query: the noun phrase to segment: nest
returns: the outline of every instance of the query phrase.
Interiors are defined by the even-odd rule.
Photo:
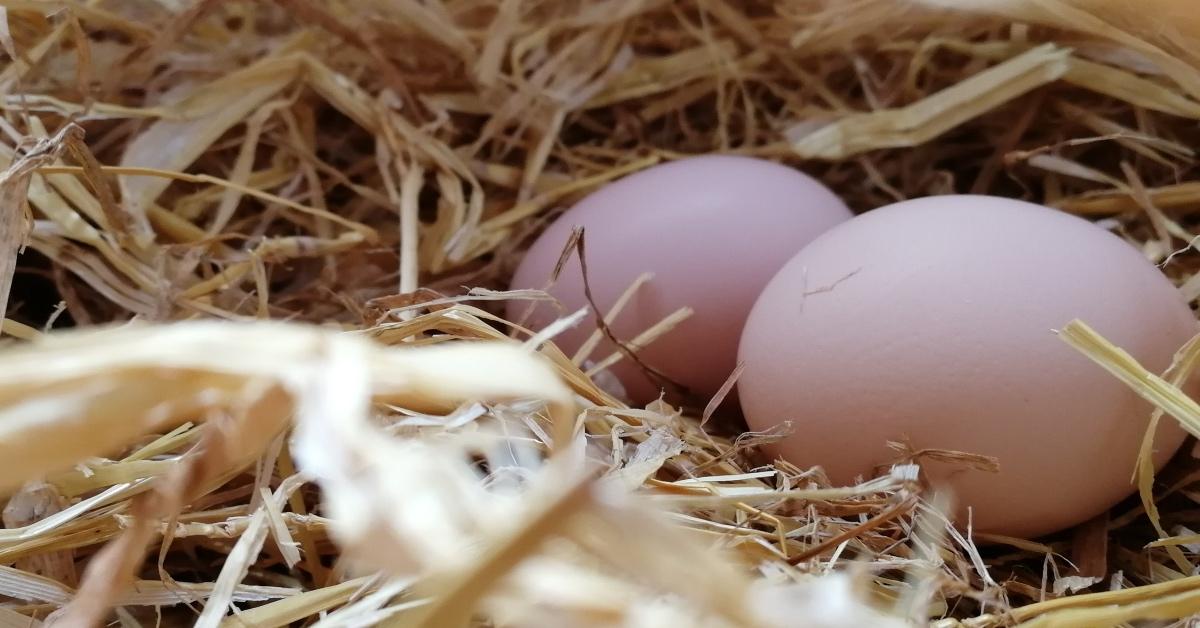
[[[792,164],[822,179],[859,212],[910,197],[963,191],[1029,199],[1098,220],[1136,243],[1194,300],[1200,293],[1192,214],[1200,205],[1194,147],[1200,143],[1200,22],[1186,1],[993,0],[965,8],[934,1],[528,0],[30,1],[0,1],[4,117],[0,117],[0,344],[0,487],[6,503],[0,535],[0,626],[66,625],[331,626],[1040,626],[1171,625],[1199,612],[1196,464],[1187,450],[1157,478],[1143,468],[1136,496],[1104,517],[1048,539],[975,539],[953,528],[909,464],[856,486],[828,486],[819,471],[766,463],[755,453],[765,435],[716,434],[689,408],[625,406],[553,346],[554,330],[519,330],[498,317],[504,300],[545,295],[503,292],[522,248],[550,216],[599,185],[661,161],[710,151],[755,155]],[[1200,342],[1183,348],[1172,373],[1153,375],[1079,322],[1061,336],[1161,408],[1156,416],[1200,432],[1200,408],[1176,387],[1200,358]]]

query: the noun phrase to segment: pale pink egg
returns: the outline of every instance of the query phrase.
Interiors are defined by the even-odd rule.
[[[1029,203],[983,196],[941,196],[907,201],[865,213],[819,236],[783,267],[762,292],[746,324],[739,352],[747,366],[739,382],[741,404],[751,429],[765,430],[790,420],[796,431],[769,451],[802,467],[821,465],[837,484],[869,476],[899,457],[886,441],[906,442],[911,448],[951,450],[995,457],[1001,466],[998,474],[926,459],[921,466],[936,483],[954,489],[962,525],[969,507],[975,530],[1021,536],[1035,536],[1076,524],[1106,510],[1135,490],[1130,479],[1152,407],[1118,380],[1062,341],[1053,331],[1078,317],[1157,373],[1168,367],[1175,353],[1198,329],[1192,312],[1174,286],[1132,245],[1081,218]],[[1184,432],[1168,417],[1157,434],[1155,464],[1162,465],[1184,440]]]
[[[843,202],[816,180],[791,168],[768,161],[744,157],[715,155],[684,159],[652,167],[600,188],[557,219],[533,244],[514,275],[512,288],[544,288],[573,227],[585,226],[589,280],[598,306],[605,312],[640,274],[651,271],[655,278],[639,290],[612,327],[620,340],[630,340],[684,305],[695,309],[692,317],[639,353],[645,362],[701,396],[712,395],[733,371],[741,327],[753,302],[770,277],[803,246],[825,230],[852,217]],[[579,262],[574,256],[551,291],[568,313],[586,305]],[[644,403],[658,396],[660,388],[628,359],[612,368],[633,401]],[[590,318],[555,341],[571,353],[597,328]],[[537,329],[564,313],[542,303],[526,322]],[[529,304],[514,300],[506,311],[512,321],[521,318]],[[615,349],[606,341],[591,355],[600,360]]]

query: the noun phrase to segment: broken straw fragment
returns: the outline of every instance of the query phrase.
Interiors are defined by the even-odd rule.
[[[1051,44],[1044,44],[912,104],[899,108],[850,115],[810,133],[792,139],[792,149],[803,158],[834,160],[841,159],[874,149],[914,146],[929,141],[961,124],[1039,87],[1062,77],[1070,67],[1068,50]],[[799,124],[791,129],[808,131],[807,125]]]
[[[1125,383],[1140,396],[1177,419],[1182,426],[1193,435],[1200,436],[1200,405],[1175,386],[1141,366],[1131,355],[1111,343],[1081,320],[1070,321],[1058,334],[1067,343]]]

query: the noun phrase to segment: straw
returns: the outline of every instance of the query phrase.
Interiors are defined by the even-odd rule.
[[[0,1],[0,365],[0,500],[0,626],[76,625],[335,626],[383,625],[638,626],[1096,626],[1182,619],[1195,613],[1196,465],[1186,453],[1158,473],[1149,464],[1155,425],[1171,420],[1200,435],[1200,407],[1187,395],[1200,341],[1183,346],[1171,371],[1153,374],[1081,322],[1063,327],[1059,336],[1156,407],[1132,478],[1140,495],[1078,529],[1038,540],[979,535],[948,520],[951,503],[924,488],[919,467],[930,460],[994,471],[994,458],[890,442],[896,460],[852,485],[831,485],[822,470],[764,456],[760,446],[805,429],[804,416],[767,433],[748,433],[715,412],[739,373],[711,400],[629,407],[607,369],[622,360],[659,370],[642,352],[705,304],[690,304],[626,338],[609,329],[655,277],[639,276],[615,304],[597,303],[538,330],[503,318],[506,301],[554,301],[546,290],[509,291],[508,280],[533,235],[588,192],[630,173],[693,154],[727,152],[778,160],[820,178],[859,213],[902,198],[966,191],[1033,200],[1097,221],[1139,247],[1193,302],[1200,294],[1196,239],[1200,193],[1193,147],[1200,143],[1200,27],[1187,0],[820,1],[636,0],[401,0],[136,2],[131,0]],[[590,341],[568,355],[554,341],[570,325],[592,325]],[[713,257],[736,255],[736,232]]]

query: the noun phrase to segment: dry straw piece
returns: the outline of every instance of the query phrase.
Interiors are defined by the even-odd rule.
[[[946,522],[947,501],[923,489],[917,464],[926,455],[978,466],[995,462],[968,452],[919,451],[895,442],[899,465],[855,486],[830,486],[821,471],[763,459],[756,447],[780,434],[744,434],[703,408],[623,405],[604,368],[628,354],[592,355],[603,336],[568,357],[552,341],[580,312],[544,330],[526,330],[497,316],[505,299],[547,300],[541,291],[503,292],[524,243],[560,209],[609,180],[684,155],[717,151],[772,157],[818,175],[860,212],[902,198],[955,191],[1028,198],[1099,220],[1137,245],[1195,300],[1200,294],[1195,236],[1200,192],[1193,148],[1200,140],[1200,22],[1190,0],[750,0],[245,0],[0,0],[0,356],[0,626],[342,626],[1054,626],[1181,625],[1200,611],[1199,469],[1188,451],[1155,478],[1147,457],[1131,472],[1141,495],[1080,528],[1039,541],[971,535]],[[1200,360],[1200,339],[1181,349],[1170,373],[1151,374],[1079,321],[1059,337],[1157,406],[1154,421],[1174,420],[1200,435],[1200,407],[1179,388]],[[690,314],[685,308],[627,343],[651,342]]]

